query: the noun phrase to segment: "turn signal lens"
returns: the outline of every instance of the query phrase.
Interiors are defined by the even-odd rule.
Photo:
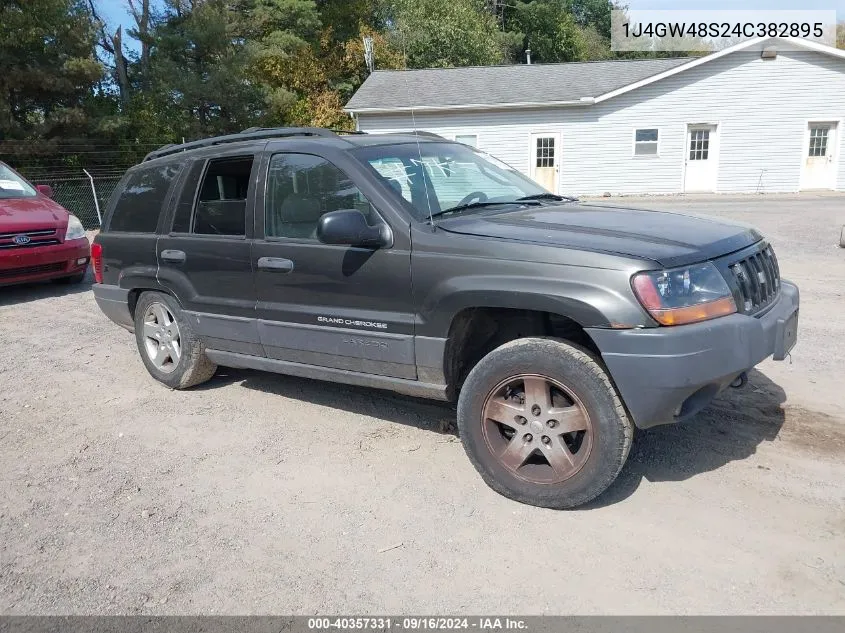
[[[736,312],[736,305],[726,281],[713,264],[708,262],[691,266],[659,271],[650,271],[636,274],[632,279],[632,287],[641,304],[658,323],[669,326],[693,323],[731,314]]]

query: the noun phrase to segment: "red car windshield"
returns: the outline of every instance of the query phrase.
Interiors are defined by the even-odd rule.
[[[4,199],[27,198],[37,196],[36,190],[13,170],[4,164],[0,163],[0,200]]]

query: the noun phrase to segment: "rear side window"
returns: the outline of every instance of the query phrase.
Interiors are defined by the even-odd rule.
[[[245,235],[245,223],[246,207],[254,156],[216,159],[209,161],[200,189],[193,220],[192,233],[203,234],[241,236]]]
[[[121,232],[131,232],[154,233],[166,202],[169,189],[182,167],[182,163],[169,163],[169,164],[137,168],[129,173],[117,200],[108,227],[110,231]]]

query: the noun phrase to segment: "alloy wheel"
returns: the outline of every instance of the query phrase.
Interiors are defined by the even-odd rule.
[[[593,444],[593,426],[586,408],[572,391],[558,381],[542,375],[522,374],[506,379],[489,392],[483,407],[482,432],[488,448],[502,466],[521,479],[535,484],[555,484],[568,480],[582,468],[588,459]]]
[[[176,369],[182,354],[181,338],[178,324],[169,309],[164,304],[156,302],[151,304],[147,309],[144,318],[143,328],[144,346],[149,359],[156,368],[165,373],[171,373]]]

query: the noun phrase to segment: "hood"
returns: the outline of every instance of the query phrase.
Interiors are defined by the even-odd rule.
[[[710,259],[742,249],[762,239],[761,234],[751,227],[669,212],[644,210],[589,203],[566,203],[508,210],[507,206],[498,212],[436,219],[437,226],[451,233],[506,239],[649,259],[664,267],[681,266]]]
[[[56,202],[39,193],[36,197],[0,199],[0,233],[10,233],[47,228],[60,228],[68,224],[68,212]]]

